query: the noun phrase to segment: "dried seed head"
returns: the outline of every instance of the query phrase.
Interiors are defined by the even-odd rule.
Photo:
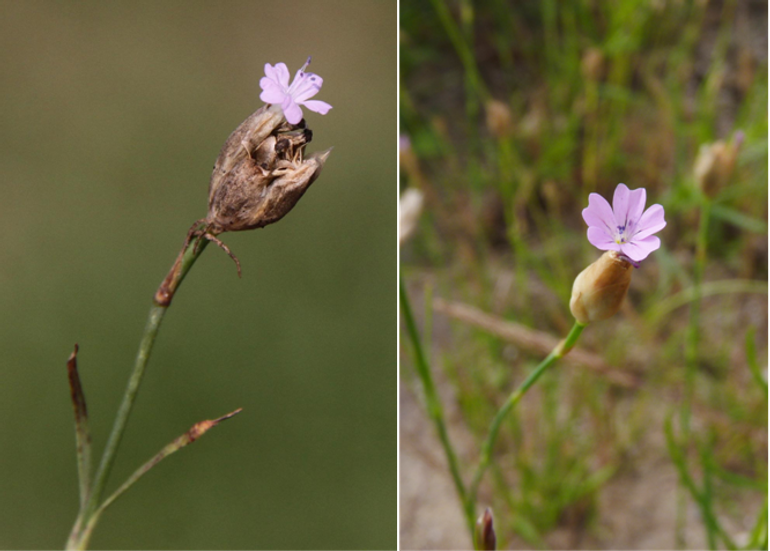
[[[617,313],[627,292],[631,279],[632,265],[622,254],[615,251],[607,251],[596,261],[583,270],[574,281],[570,303],[570,309],[577,321],[583,324],[607,319]]]
[[[714,143],[701,145],[694,167],[694,173],[697,185],[705,195],[712,198],[727,185],[735,167],[736,162],[740,147],[744,139],[743,132],[736,132],[731,143],[728,144],[721,140]]]
[[[605,63],[605,57],[601,50],[596,48],[590,47],[583,54],[581,61],[581,70],[584,78],[588,80],[597,81],[601,80],[604,71]]]
[[[510,107],[505,103],[495,99],[491,99],[485,104],[486,118],[486,124],[489,131],[495,138],[502,139],[511,135],[513,131],[513,119]]]
[[[288,213],[318,176],[331,150],[303,159],[305,146],[312,140],[312,132],[305,127],[304,119],[294,126],[286,122],[280,105],[263,107],[248,118],[233,132],[226,142],[215,164],[209,188],[209,212],[206,221],[209,233],[216,234],[228,231],[239,231],[263,227],[279,220]]]

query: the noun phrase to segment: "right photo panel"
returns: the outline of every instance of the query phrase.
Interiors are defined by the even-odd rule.
[[[766,2],[726,0],[540,0],[400,0],[400,443],[400,549],[768,549],[768,522],[768,7]]]

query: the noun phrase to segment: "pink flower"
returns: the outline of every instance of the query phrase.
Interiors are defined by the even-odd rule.
[[[291,124],[297,124],[303,119],[301,104],[313,111],[324,115],[333,107],[327,103],[316,100],[308,100],[319,92],[324,81],[321,77],[312,73],[303,72],[310,63],[311,57],[296,74],[293,82],[289,86],[289,72],[287,66],[283,63],[279,63],[274,66],[265,63],[265,77],[261,77],[260,84],[262,91],[259,99],[270,104],[280,104],[287,121]]]
[[[646,192],[644,188],[631,190],[621,182],[614,192],[612,208],[600,194],[594,193],[589,194],[589,206],[582,211],[583,218],[588,225],[587,237],[590,243],[601,250],[612,250],[620,252],[635,264],[642,261],[652,252],[660,248],[660,239],[653,235],[665,227],[664,210],[660,204],[653,205],[645,211]]]

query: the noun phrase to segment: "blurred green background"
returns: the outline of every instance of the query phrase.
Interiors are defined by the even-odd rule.
[[[292,75],[311,54],[311,70],[326,79],[319,98],[335,107],[327,116],[304,112],[315,137],[307,152],[336,147],[321,176],[286,219],[265,229],[221,236],[242,261],[244,276],[239,281],[232,261],[216,247],[209,248],[188,276],[165,320],[107,491],[194,423],[243,407],[243,413],[156,467],[105,514],[92,541],[93,548],[290,549],[394,548],[396,544],[396,197],[396,3],[354,0],[325,2],[1,2],[0,7],[0,186],[0,288],[2,368],[0,391],[0,543],[1,548],[61,548],[78,507],[73,425],[65,363],[76,341],[96,451],[100,454],[131,368],[153,293],[173,262],[191,222],[206,215],[208,179],[215,159],[228,134],[261,104],[259,82],[265,63],[286,62]]]

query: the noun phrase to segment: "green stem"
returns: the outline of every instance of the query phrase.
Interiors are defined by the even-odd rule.
[[[182,250],[172,268],[156,293],[148,318],[131,375],[98,469],[93,483],[88,501],[75,523],[67,544],[67,549],[86,549],[93,527],[90,521],[98,509],[111,470],[143,377],[161,323],[176,290],[189,270],[208,244],[206,239],[198,241],[197,245],[190,244]],[[82,529],[90,524],[89,530]]]
[[[699,227],[696,244],[692,289],[693,299],[690,306],[690,317],[687,335],[684,403],[681,414],[682,431],[685,444],[689,441],[690,433],[690,420],[697,364],[697,353],[700,334],[699,324],[700,314],[700,304],[702,296],[702,283],[707,254],[707,239],[710,214],[710,200],[704,196],[700,216]]]
[[[700,306],[702,295],[702,283],[707,254],[707,241],[711,202],[708,197],[703,196],[697,237],[693,272],[692,295],[692,301],[690,305],[690,315],[686,338],[685,353],[685,380],[683,401],[680,416],[682,438],[681,442],[685,450],[689,445],[691,434],[691,413],[697,369],[697,356],[700,333],[699,323],[700,315]],[[686,502],[680,490],[677,501],[677,527],[678,538],[684,546],[686,542],[684,538],[684,531],[686,527]]]
[[[485,101],[489,99],[490,95],[480,74],[471,46],[467,43],[444,0],[431,0],[431,3],[462,63],[470,90],[475,93],[480,100]]]
[[[424,389],[426,405],[430,416],[434,423],[446,456],[457,492],[463,504],[466,504],[466,490],[461,477],[457,457],[449,439],[444,418],[443,409],[425,356],[404,283],[401,277],[399,288],[400,301],[402,313],[407,327],[407,331],[413,346],[414,359],[416,368]],[[475,529],[475,515],[466,508],[466,518],[472,539]]]
[[[559,359],[568,353],[575,344],[586,325],[576,322],[567,337],[556,346],[551,352],[530,374],[527,378],[508,398],[496,415],[491,424],[488,436],[482,446],[481,457],[471,485],[466,503],[466,510],[475,511],[478,489],[483,476],[491,461],[491,455],[502,423],[505,417],[543,373]]]

